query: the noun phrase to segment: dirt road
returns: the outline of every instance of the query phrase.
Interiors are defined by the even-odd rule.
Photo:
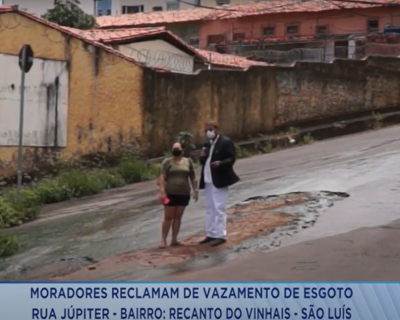
[[[192,279],[205,280],[211,267],[222,268],[252,261],[251,252],[261,259],[257,264],[269,272],[259,275],[261,279],[286,280],[295,275],[306,277],[330,271],[329,267],[338,269],[351,266],[351,259],[356,260],[356,251],[362,256],[358,261],[364,262],[362,241],[372,240],[375,231],[376,241],[394,241],[394,229],[375,228],[400,218],[398,193],[400,189],[400,126],[319,142],[266,155],[258,156],[238,161],[236,168],[242,181],[231,189],[229,204],[234,206],[251,197],[262,196],[249,202],[262,202],[265,207],[255,211],[251,206],[239,214],[235,208],[231,209],[231,233],[226,246],[214,251],[199,249],[195,244],[202,236],[204,203],[191,204],[184,217],[182,239],[188,244],[187,248],[160,252],[156,249],[159,239],[159,227],[162,211],[155,198],[156,192],[154,182],[143,183],[108,192],[94,197],[46,207],[42,219],[21,227],[17,230],[25,245],[21,254],[0,263],[0,277],[5,280],[33,280],[44,279],[65,280],[123,280],[164,279],[182,274]],[[364,227],[374,227],[364,235],[358,234],[352,238],[328,238]],[[248,237],[242,236],[240,231],[251,224],[256,226],[261,222],[265,223]],[[376,254],[368,253],[369,257],[378,261],[378,252],[386,252],[383,245],[369,243],[368,247],[375,248]],[[395,244],[386,246],[390,261],[397,259]],[[230,278],[233,274],[222,271],[221,280]],[[351,247],[352,243],[356,246],[355,252],[344,250]],[[301,268],[311,270],[308,274],[299,272]],[[246,263],[236,277],[242,277]],[[367,276],[374,273],[371,264],[370,271]],[[301,255],[290,259],[296,252]],[[315,263],[317,255],[322,261]],[[213,271],[208,277],[218,274]],[[274,198],[268,195],[281,195]]]

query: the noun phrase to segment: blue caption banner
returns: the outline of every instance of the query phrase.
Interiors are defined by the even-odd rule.
[[[146,283],[3,283],[0,290],[1,312],[1,319],[63,319],[106,319],[114,320],[137,319],[198,319],[209,320],[220,319],[224,320],[249,319],[323,319],[400,320],[400,284],[396,283],[224,283]]]

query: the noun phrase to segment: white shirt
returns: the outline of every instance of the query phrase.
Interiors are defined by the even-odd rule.
[[[214,149],[214,147],[219,137],[219,135],[218,135],[211,145],[211,147],[209,151],[208,157],[205,164],[204,171],[204,182],[207,183],[213,183],[212,179],[211,168],[211,160]]]

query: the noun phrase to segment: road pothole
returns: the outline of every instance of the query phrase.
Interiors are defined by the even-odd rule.
[[[188,268],[192,270],[197,266],[211,266],[214,262],[219,264],[221,261],[228,260],[242,253],[279,247],[284,239],[292,236],[303,229],[311,227],[315,224],[319,216],[336,202],[348,197],[346,193],[323,191],[317,192],[298,192],[286,194],[254,197],[248,199],[230,208],[227,213],[228,217],[227,222],[228,242],[218,247],[212,247],[205,245],[199,245],[198,241],[204,237],[203,232],[181,239],[183,246],[177,247],[168,247],[164,249],[152,248],[132,252],[101,261],[67,276],[57,277],[51,280],[84,279],[87,273],[96,272],[98,278],[104,272],[105,274],[112,270],[116,273],[127,268],[154,268],[165,266],[169,266],[177,272],[181,272]]]
[[[238,253],[244,251],[253,251],[266,250],[279,247],[284,240],[291,237],[300,231],[314,226],[321,214],[322,214],[336,202],[349,197],[349,194],[341,192],[321,191],[316,192],[299,192],[281,195],[275,195],[263,197],[252,197],[240,204],[236,205],[233,209],[240,212],[248,211],[244,208],[253,208],[255,213],[265,210],[271,212],[282,214],[290,217],[290,222],[283,226],[278,226],[271,232],[261,234],[257,237],[252,238],[237,244],[231,247],[232,253]]]

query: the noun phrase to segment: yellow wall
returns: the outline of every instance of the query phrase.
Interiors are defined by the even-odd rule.
[[[203,70],[198,75],[159,72],[148,69],[144,70],[143,87],[146,98],[143,103],[144,117],[144,134],[151,143],[147,151],[149,155],[160,155],[171,148],[173,138],[181,131],[193,132],[196,143],[204,143],[204,123],[211,118],[219,121],[222,132],[238,142],[263,133],[282,132],[291,126],[298,127],[300,122],[319,119],[369,110],[400,105],[399,87],[400,83],[400,59],[396,57],[370,57],[365,60],[335,60],[331,63],[297,62],[294,66],[286,67],[279,66],[253,67],[246,71]],[[167,93],[169,99],[163,99]]]
[[[34,51],[35,57],[48,59],[70,61],[67,147],[58,150],[63,156],[68,158],[100,152],[108,152],[124,146],[136,145],[142,135],[142,69],[134,64],[117,57],[107,52],[97,50],[97,54],[93,54],[94,48],[75,38],[70,38],[59,32],[37,22],[15,13],[1,14],[0,35],[0,53],[17,55],[23,44],[30,44]],[[27,169],[38,166],[48,158],[52,158],[56,150],[49,148],[24,148],[24,162]],[[15,173],[17,147],[0,147],[0,177]],[[15,72],[20,72],[16,67]]]

